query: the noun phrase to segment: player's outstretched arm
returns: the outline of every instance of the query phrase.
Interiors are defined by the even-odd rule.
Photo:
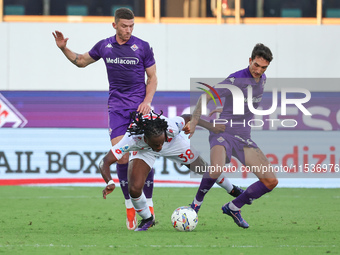
[[[200,118],[198,121],[197,125],[201,126],[201,127],[205,128],[210,131],[214,132],[216,134],[220,133],[225,131],[225,125],[220,124],[216,124],[214,127],[214,124]],[[185,119],[185,121],[186,125],[184,126],[182,130],[183,130],[185,134],[189,134],[191,133],[190,124],[191,115],[189,114],[184,114],[180,116]]]
[[[149,114],[151,110],[151,104],[155,93],[157,88],[157,83],[158,83],[157,79],[156,70],[156,66],[155,64],[148,68],[146,68],[147,79],[146,86],[146,94],[144,99],[142,103],[138,106],[137,111],[138,112],[144,114],[142,115]]]
[[[52,32],[56,42],[56,44],[61,50],[64,54],[72,63],[78,67],[84,67],[96,61],[88,54],[88,52],[83,54],[78,54],[70,50],[67,46],[67,42],[70,38],[64,38],[64,36],[61,32],[56,30],[55,32]]]
[[[104,180],[107,184],[106,188],[103,191],[103,198],[106,199],[106,196],[112,192],[115,188],[115,185],[112,179],[110,171],[110,165],[116,162],[117,162],[117,160],[115,156],[113,154],[111,150],[104,156],[99,165],[99,168],[101,172],[101,174]]]
[[[183,126],[182,131],[184,131],[185,134],[190,134],[190,126],[191,114],[183,114],[180,116],[184,119],[185,123],[184,128]]]
[[[200,120],[201,115],[202,107],[207,107],[208,102],[212,99],[210,95],[206,93],[202,95],[201,95],[197,103],[193,112],[191,121],[190,122],[190,132],[189,139],[192,137],[198,124]],[[206,101],[206,104],[202,106],[202,105],[204,101]],[[206,99],[207,100],[203,100],[203,95]]]

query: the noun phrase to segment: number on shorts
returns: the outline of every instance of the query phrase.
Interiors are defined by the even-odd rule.
[[[188,159],[193,159],[194,157],[194,153],[191,153],[193,152],[189,149],[185,152],[185,156],[183,153],[178,156],[179,158],[183,158],[185,160],[183,161],[184,163],[188,162]]]

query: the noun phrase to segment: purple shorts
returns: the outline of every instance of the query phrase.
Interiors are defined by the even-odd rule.
[[[122,110],[118,112],[116,111],[112,111],[109,109],[108,115],[109,133],[111,141],[114,138],[125,134],[129,125],[130,125],[130,113],[134,111],[132,110]]]
[[[244,166],[245,164],[244,147],[249,147],[258,148],[257,144],[249,138],[243,138],[240,136],[227,133],[226,132],[217,134],[210,132],[209,141],[210,145],[210,149],[216,145],[221,145],[225,147],[227,156],[226,163],[230,163],[231,157],[233,156],[237,158]]]

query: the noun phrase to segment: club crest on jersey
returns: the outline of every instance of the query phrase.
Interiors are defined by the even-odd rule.
[[[221,143],[226,140],[222,137],[220,137],[216,140]]]
[[[139,47],[135,44],[131,46],[131,49],[134,51],[136,51],[138,48]]]

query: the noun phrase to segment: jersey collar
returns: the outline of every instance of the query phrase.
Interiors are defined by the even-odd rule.
[[[125,45],[132,45],[134,44],[135,38],[132,34],[130,38],[126,43],[122,44]],[[116,35],[115,34],[112,38],[112,43],[114,44],[118,44],[118,43],[116,39]]]

